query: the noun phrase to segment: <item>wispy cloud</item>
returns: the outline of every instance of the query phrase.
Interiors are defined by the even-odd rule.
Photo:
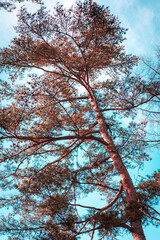
[[[150,1],[148,0],[129,0],[131,1],[123,0],[110,0],[106,1],[102,0],[98,0],[96,1],[105,5],[109,5],[111,12],[119,18],[122,23],[122,26],[128,28],[127,36],[127,40],[125,43],[127,52],[132,52],[138,55],[149,55],[154,52],[155,49],[158,44],[158,40],[160,37],[159,27],[160,23],[159,8],[160,10],[160,2],[157,0]]]

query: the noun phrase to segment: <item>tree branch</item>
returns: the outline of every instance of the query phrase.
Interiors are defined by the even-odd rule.
[[[155,96],[151,96],[150,98],[145,101],[138,103],[140,104],[133,105],[129,107],[123,107],[125,108],[121,107],[107,108],[101,110],[102,112],[107,111],[128,111],[132,109],[136,108],[142,105],[147,103],[152,100]]]
[[[87,206],[79,204],[69,204],[73,206],[78,206],[84,208],[93,209],[94,210],[98,210],[98,214],[99,213],[106,210],[112,206],[118,199],[121,193],[122,193],[123,187],[122,182],[120,182],[120,184],[118,192],[115,197],[109,204],[102,208],[99,208]]]
[[[160,213],[150,206],[146,204],[142,203],[138,203],[141,205],[149,208],[153,211],[158,215],[160,216]]]
[[[123,188],[122,182],[120,180],[120,184],[118,192],[113,200],[107,205],[99,210],[99,212],[105,211],[106,210],[112,206],[118,199],[122,192]]]

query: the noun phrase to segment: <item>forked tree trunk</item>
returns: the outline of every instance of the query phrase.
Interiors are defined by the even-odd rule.
[[[92,94],[88,93],[88,97],[91,105],[96,115],[96,118],[98,123],[101,136],[103,139],[107,144],[107,148],[110,156],[117,171],[118,172],[122,182],[126,197],[126,200],[128,204],[132,201],[137,201],[137,196],[133,183],[127,170],[124,164],[123,163],[122,159],[117,150],[108,132],[107,126],[102,112],[98,106],[96,100],[95,96]],[[141,219],[135,217],[135,219],[133,218],[130,222],[131,227],[133,230],[132,235],[134,240],[144,240],[146,239],[143,231]]]

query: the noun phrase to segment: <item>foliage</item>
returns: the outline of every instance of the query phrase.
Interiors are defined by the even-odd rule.
[[[119,234],[122,229],[138,235],[143,235],[135,225],[148,222],[147,214],[156,220],[156,213],[149,205],[157,203],[159,192],[159,182],[151,180],[139,184],[135,189],[126,168],[132,168],[142,166],[144,161],[151,160],[146,150],[147,145],[146,122],[136,122],[140,107],[159,97],[159,85],[157,80],[148,82],[131,73],[133,67],[137,64],[138,58],[125,53],[123,42],[126,30],[120,26],[118,19],[113,16],[108,9],[89,0],[82,2],[77,2],[71,9],[65,10],[59,3],[51,15],[42,5],[36,13],[28,13],[26,9],[22,8],[18,16],[18,25],[16,29],[18,37],[14,38],[8,48],[1,49],[0,56],[0,70],[9,73],[10,79],[6,82],[1,80],[1,93],[2,103],[0,115],[0,135],[2,152],[1,163],[4,171],[1,175],[1,186],[5,194],[9,192],[8,198],[1,198],[1,207],[8,206],[12,213],[8,216],[3,216],[0,231],[5,232],[14,239],[77,239],[82,234],[89,233],[92,239],[96,230],[102,239],[106,236],[111,239]],[[90,204],[83,205],[80,201],[95,192],[103,197],[104,207],[97,207]],[[146,239],[142,236],[134,239]],[[125,116],[127,122],[122,121]]]

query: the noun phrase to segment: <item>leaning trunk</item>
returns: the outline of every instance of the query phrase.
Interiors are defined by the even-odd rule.
[[[105,121],[105,119],[102,112],[98,106],[93,92],[92,94],[88,93],[88,97],[91,105],[96,115],[96,118],[98,123],[101,136],[106,143],[107,145],[107,149],[109,153],[110,158],[111,158],[116,169],[120,176],[122,182],[126,197],[127,204],[130,204],[131,201],[137,201],[137,196],[133,183],[127,170],[123,162],[121,157],[118,152],[118,151],[111,138],[108,132],[107,125]],[[141,219],[134,217],[136,218],[131,218],[130,223],[132,230],[132,235],[134,240],[144,240],[146,239],[143,231]]]

